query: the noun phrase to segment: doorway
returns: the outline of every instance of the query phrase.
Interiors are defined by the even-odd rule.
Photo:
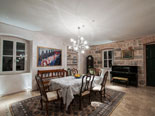
[[[149,44],[151,45],[146,45],[146,64],[147,78],[147,86],[155,86],[155,44]]]

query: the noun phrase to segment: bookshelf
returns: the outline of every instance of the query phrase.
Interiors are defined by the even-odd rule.
[[[67,48],[67,68],[73,69],[74,68],[78,69],[78,52],[73,51],[72,49],[68,49],[68,46]]]

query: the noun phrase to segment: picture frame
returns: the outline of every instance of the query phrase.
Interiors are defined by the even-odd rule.
[[[134,50],[130,49],[128,50],[122,50],[122,59],[133,59],[134,57]]]
[[[58,66],[62,66],[62,50],[60,49],[51,48],[38,46],[37,49],[37,67],[43,67]]]

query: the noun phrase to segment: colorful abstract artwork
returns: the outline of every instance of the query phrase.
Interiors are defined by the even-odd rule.
[[[48,48],[42,47],[38,47],[38,59],[37,66],[39,67],[54,66],[61,66],[62,60],[61,62],[62,51],[59,49]]]

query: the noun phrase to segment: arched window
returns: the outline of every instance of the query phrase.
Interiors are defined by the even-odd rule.
[[[28,54],[27,52],[28,42],[29,41],[18,38],[9,36],[0,36],[0,73],[4,74],[20,72],[26,72],[27,70],[27,58]]]

